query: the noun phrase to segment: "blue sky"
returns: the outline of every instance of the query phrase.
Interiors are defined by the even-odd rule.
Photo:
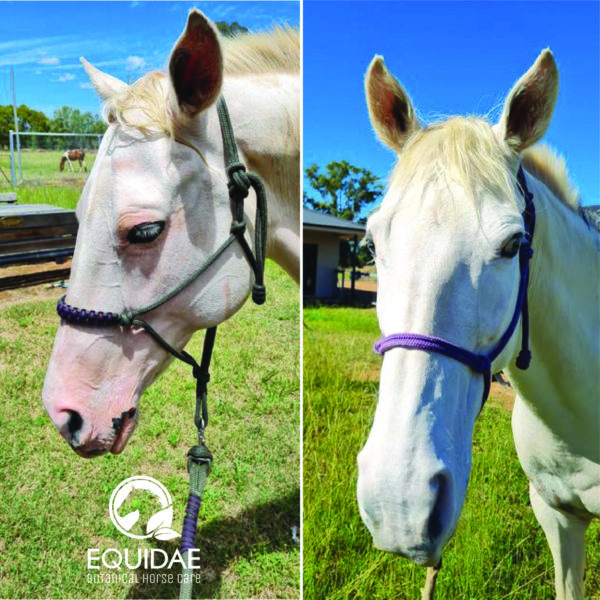
[[[393,154],[376,141],[369,122],[363,91],[363,76],[374,54],[382,54],[389,68],[407,89],[421,115],[426,121],[452,114],[484,114],[501,104],[512,85],[529,67],[543,48],[549,46],[555,54],[561,78],[559,97],[551,125],[544,139],[566,157],[571,176],[582,191],[582,204],[600,204],[599,167],[599,91],[599,3],[595,1],[581,2],[499,2],[325,2],[306,0],[304,4],[304,164],[325,164],[333,160],[344,159],[369,169],[382,178],[386,178],[394,162]]]
[[[0,104],[11,104],[9,73],[10,66],[14,67],[18,104],[24,104],[52,115],[53,110],[65,104],[95,113],[99,111],[100,103],[90,86],[78,59],[82,55],[96,66],[126,81],[133,81],[149,70],[165,68],[173,45],[183,29],[189,9],[196,6],[213,20],[237,21],[252,30],[267,29],[275,23],[286,23],[299,27],[300,11],[297,1],[259,2],[0,2]]]

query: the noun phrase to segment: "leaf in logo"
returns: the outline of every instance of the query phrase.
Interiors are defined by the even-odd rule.
[[[156,530],[153,534],[153,538],[160,540],[166,540],[173,539],[177,537],[181,537],[179,533],[167,527],[163,527]]]
[[[158,512],[153,515],[148,521],[146,527],[146,532],[150,533],[163,527],[167,528],[171,525],[173,517],[173,508],[174,507],[170,506]]]

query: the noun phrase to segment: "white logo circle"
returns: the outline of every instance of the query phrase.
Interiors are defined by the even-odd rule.
[[[110,519],[119,531],[129,537],[137,539],[144,539],[153,537],[162,540],[172,539],[180,536],[177,532],[171,529],[173,518],[173,508],[171,496],[162,483],[155,479],[147,476],[134,476],[124,480],[113,490],[109,504]],[[147,535],[139,535],[129,532],[138,521],[140,516],[139,509],[124,515],[120,515],[118,510],[133,490],[145,490],[155,496],[159,501],[161,509],[148,520],[146,527]]]

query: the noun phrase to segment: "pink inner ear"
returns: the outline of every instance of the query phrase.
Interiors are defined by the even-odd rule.
[[[397,94],[392,85],[387,84],[381,77],[373,78],[371,90],[372,97],[376,99],[376,103],[375,108],[378,118],[384,127],[390,130],[396,130],[400,132],[405,133],[408,128],[407,116],[409,108],[406,102]]]
[[[185,35],[174,50],[170,64],[171,75],[179,103],[182,107],[194,114],[208,107],[216,98],[220,90],[222,78],[222,57],[219,43],[215,33],[208,23],[198,21],[188,28]]]

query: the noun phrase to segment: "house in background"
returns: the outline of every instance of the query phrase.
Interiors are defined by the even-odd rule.
[[[303,296],[305,302],[341,303],[348,299],[341,296],[342,290],[338,285],[338,279],[340,259],[340,245],[343,240],[351,240],[358,243],[365,233],[365,226],[329,215],[315,212],[307,208],[303,208]],[[347,290],[350,297],[354,290]],[[355,276],[351,275],[352,282]]]

